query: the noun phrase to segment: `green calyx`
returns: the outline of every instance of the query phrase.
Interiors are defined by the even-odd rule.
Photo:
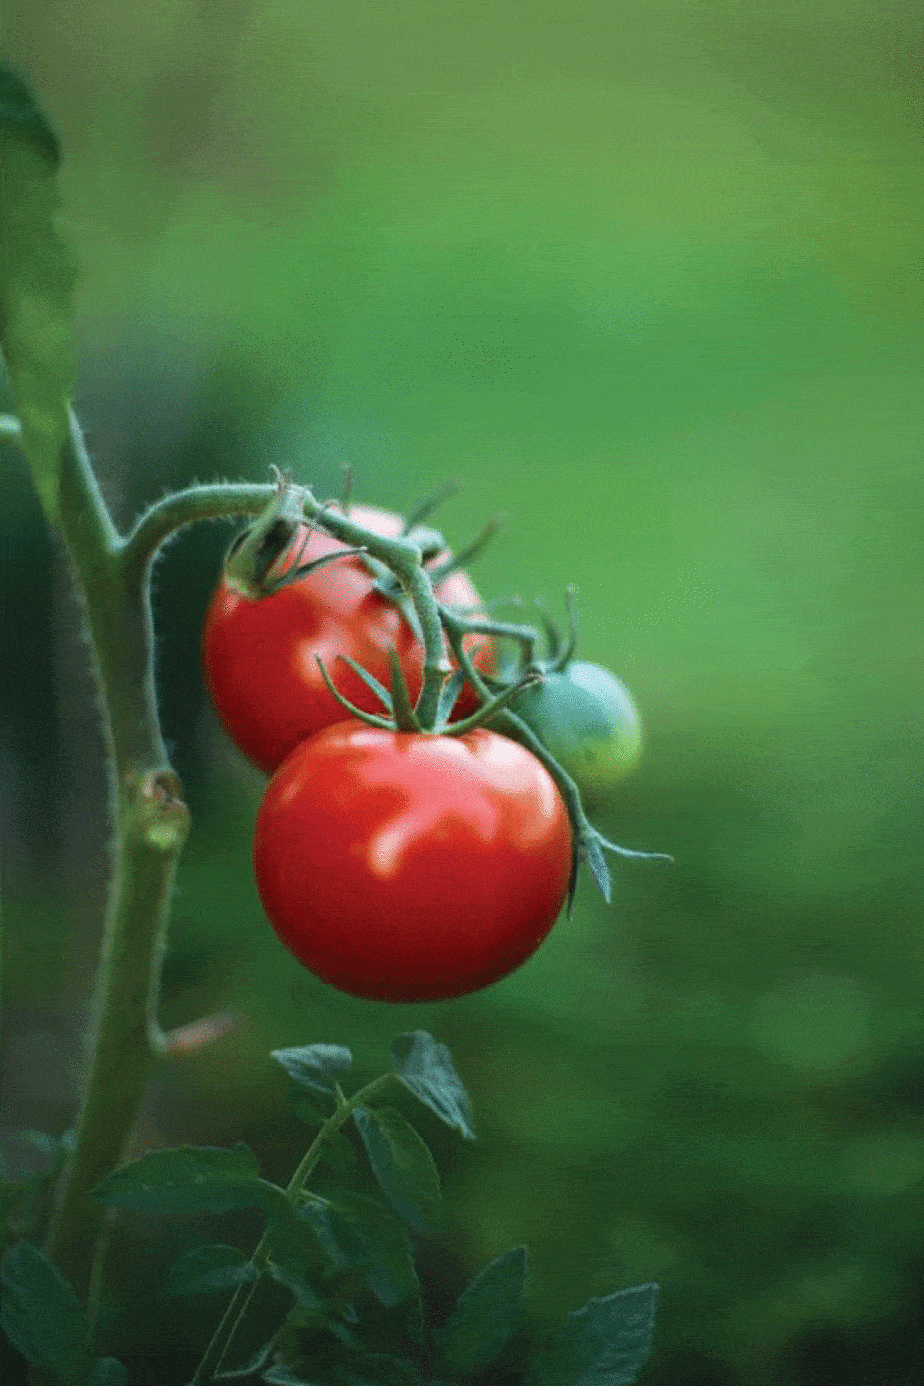
[[[386,689],[371,673],[349,657],[341,656],[343,660],[373,693],[382,705],[385,715],[371,714],[355,706],[337,688],[322,660],[317,656],[316,662],[328,690],[347,712],[369,725],[380,729],[422,734],[460,736],[492,721],[497,714],[521,694],[541,681],[541,675],[530,674],[487,699],[474,714],[453,723],[449,718],[466,680],[465,671],[458,670],[447,679],[439,699],[432,725],[426,725],[421,721],[411,700],[396,651],[392,648],[389,652],[391,690]]]

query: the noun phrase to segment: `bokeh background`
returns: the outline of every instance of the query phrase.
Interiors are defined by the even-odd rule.
[[[559,611],[566,583],[578,586],[584,656],[612,667],[632,688],[646,717],[647,756],[600,821],[624,845],[673,851],[675,867],[615,862],[612,908],[584,881],[575,913],[518,974],[480,995],[441,1006],[397,1007],[353,1001],[314,981],[280,948],[263,918],[249,872],[250,833],[263,782],[224,740],[202,693],[197,632],[231,527],[202,525],[173,543],[157,569],[158,675],[166,731],[196,818],[178,887],[166,974],[165,1023],[231,1007],[246,1018],[233,1035],[177,1068],[152,1091],[140,1138],[148,1144],[250,1140],[270,1173],[286,1176],[305,1143],[268,1050],[320,1040],[352,1044],[362,1076],[380,1071],[395,1033],[425,1027],[450,1046],[473,1096],[481,1140],[469,1149],[433,1129],[453,1219],[443,1253],[429,1252],[448,1290],[517,1241],[532,1248],[532,1312],[548,1324],[593,1295],[656,1278],[663,1290],[649,1386],[912,1386],[924,1357],[924,1057],[922,344],[920,11],[913,0],[582,0],[569,4],[252,0],[16,0],[7,6],[6,53],[34,83],[64,142],[67,220],[83,266],[77,321],[80,411],[107,495],[121,523],[169,486],[216,477],[263,479],[274,462],[328,495],[351,462],[359,498],[401,509],[449,476],[464,484],[440,519],[456,546],[499,511],[508,519],[475,573],[486,596],[542,594]],[[73,1113],[80,1036],[98,937],[106,838],[101,747],[67,571],[12,448],[4,448],[1,522],[4,571],[2,780],[7,949],[5,1123],[14,1161],[17,1126],[62,1131]],[[157,1281],[171,1248],[142,1230],[151,1285],[144,1321],[157,1332]]]

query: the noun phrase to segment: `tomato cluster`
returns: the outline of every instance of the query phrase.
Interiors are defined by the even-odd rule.
[[[353,705],[371,714],[381,711],[373,693],[344,660],[350,657],[385,685],[389,680],[389,649],[395,649],[412,700],[420,693],[423,651],[416,635],[396,605],[378,590],[361,556],[348,554],[347,546],[320,530],[305,527],[294,539],[280,570],[285,573],[298,553],[308,563],[341,551],[345,556],[321,570],[255,601],[241,594],[222,578],[209,606],[202,635],[206,683],[220,721],[243,753],[263,772],[271,775],[287,756],[308,737],[343,718],[344,710],[329,690],[318,667],[318,657],[325,663],[339,690]],[[476,610],[480,599],[466,573],[457,570],[436,586],[435,595],[448,606]],[[355,504],[349,517],[374,532],[389,537],[401,534],[404,520],[392,512]],[[465,688],[454,713],[458,719],[473,712],[478,702],[470,688]],[[476,665],[490,667],[491,649],[484,641],[475,653]]]
[[[413,704],[423,681],[423,648],[403,609],[376,579],[374,567],[323,530],[301,525],[274,566],[280,580],[270,594],[253,599],[223,576],[209,606],[203,634],[204,673],[212,700],[227,733],[257,767],[272,776],[258,813],[253,861],[259,894],[272,926],[289,951],[318,977],[355,996],[398,1002],[442,1000],[475,991],[507,975],[531,955],[550,931],[574,882],[574,814],[545,764],[516,740],[481,726],[405,730],[369,724],[347,713],[324,678],[319,661],[353,708],[382,723],[381,688],[398,676]],[[628,693],[614,677],[596,666],[561,661],[510,704],[533,733],[583,792],[599,797],[634,765],[640,747],[638,717]],[[469,632],[456,648],[468,671],[449,719],[469,718],[501,684],[491,676],[494,649],[491,638]],[[446,552],[437,555],[433,594],[442,607],[477,615],[481,601],[465,572],[446,567]],[[401,516],[355,505],[348,518],[375,536],[395,537],[405,532]],[[335,554],[343,555],[320,569],[310,566]]]

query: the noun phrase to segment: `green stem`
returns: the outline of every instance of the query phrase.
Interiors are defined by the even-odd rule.
[[[171,494],[153,505],[139,517],[125,541],[126,563],[135,570],[144,569],[165,540],[178,530],[197,520],[242,517],[257,514],[264,508],[276,489],[271,485],[217,483],[193,487]]]
[[[81,588],[101,699],[114,829],[112,878],[90,1027],[85,1088],[76,1125],[76,1144],[62,1174],[48,1237],[48,1252],[81,1293],[86,1291],[104,1214],[91,1200],[91,1190],[117,1162],[133,1127],[160,1038],[157,1022],[157,998],[170,895],[179,854],[188,833],[189,816],[178,780],[170,766],[159,727],[152,671],[153,638],[148,587],[148,564],[133,570],[93,475],[79,426],[71,414],[69,436],[63,450],[60,486],[60,522]]]
[[[117,1164],[132,1131],[154,1060],[169,1050],[157,1022],[160,973],[173,883],[179,856],[189,830],[189,814],[161,736],[153,675],[153,633],[150,604],[150,571],[159,545],[176,529],[198,518],[255,513],[263,506],[272,487],[228,486],[194,488],[161,501],[144,515],[126,540],[117,531],[98,486],[77,421],[69,411],[69,430],[61,454],[56,516],[72,560],[82,599],[100,697],[113,831],[111,881],[88,1037],[85,1085],[76,1124],[76,1143],[61,1175],[48,1234],[48,1252],[81,1293],[88,1289],[105,1213],[91,1201],[92,1188]],[[23,432],[15,418],[0,417],[0,436],[23,443]],[[31,458],[38,477],[43,459]]]
[[[249,1261],[258,1274],[247,1283],[238,1286],[188,1386],[202,1386],[213,1379],[220,1368],[240,1325],[271,1255],[271,1237],[265,1233]],[[292,1177],[285,1191],[290,1204],[294,1205],[318,1162],[324,1142],[337,1133],[355,1109],[384,1087],[395,1080],[395,1074],[389,1073],[375,1079],[346,1100],[338,1084],[335,1090],[337,1108],[322,1125]]]
[[[308,490],[303,489],[304,512],[310,519],[317,519],[330,534],[346,544],[365,548],[374,557],[385,563],[398,579],[411,602],[418,619],[424,651],[423,680],[415,711],[422,726],[428,729],[435,725],[440,693],[451,668],[447,657],[442,626],[430,576],[422,565],[420,545],[407,538],[389,538],[374,534],[344,516],[322,506]]]

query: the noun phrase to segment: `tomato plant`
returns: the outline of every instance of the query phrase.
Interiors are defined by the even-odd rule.
[[[516,701],[515,711],[534,731],[545,747],[575,781],[586,805],[592,806],[606,799],[613,787],[631,773],[641,757],[642,737],[639,713],[629,691],[618,678],[602,666],[582,661],[572,661],[560,670],[549,672],[541,683],[527,689]]]
[[[395,1001],[441,1000],[475,991],[505,976],[531,955],[551,929],[565,899],[572,865],[572,839],[567,810],[548,772],[532,754],[504,736],[479,728],[458,737],[383,731],[354,721],[336,724],[299,746],[272,777],[259,811],[254,842],[255,875],[265,911],[282,942],[309,970],[338,988],[362,997]]]
[[[398,606],[374,587],[375,579],[359,555],[349,555],[257,601],[236,592],[222,577],[208,609],[203,634],[203,659],[207,686],[216,711],[229,736],[256,766],[270,775],[303,739],[344,718],[343,708],[326,687],[316,661],[320,656],[341,692],[359,709],[376,713],[380,706],[367,686],[339,656],[350,657],[383,683],[389,682],[388,650],[395,648],[412,700],[421,687],[423,648]],[[452,572],[434,588],[438,600],[458,609],[477,608],[481,600],[465,572]],[[292,564],[303,540],[307,539],[302,558],[312,562],[348,547],[319,530],[309,531],[306,525],[281,566],[284,573]],[[402,517],[383,509],[354,505],[349,518],[384,536],[397,536],[403,531]],[[492,656],[490,640],[471,641],[479,668],[488,669]],[[471,714],[478,701],[467,685],[453,714],[456,719]]]

